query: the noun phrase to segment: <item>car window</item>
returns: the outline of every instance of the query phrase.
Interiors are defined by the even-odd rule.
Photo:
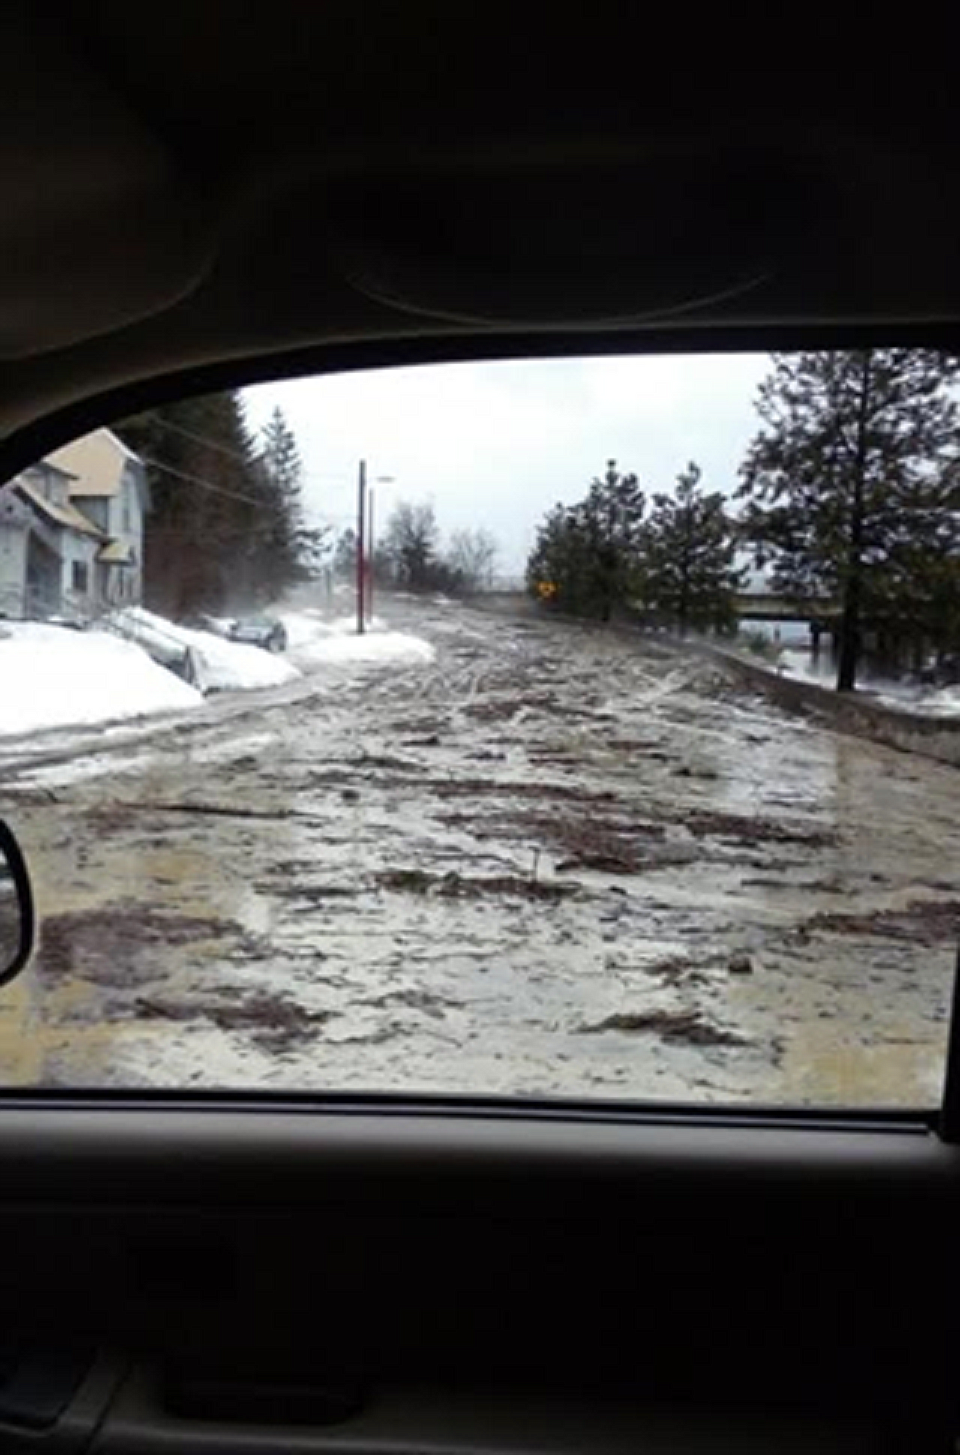
[[[432,366],[298,380],[166,404],[59,447],[0,491],[0,808],[20,836],[36,882],[42,937],[31,968],[0,998],[0,1081],[15,1086],[367,1090],[810,1106],[932,1106],[940,1096],[960,904],[960,534],[956,360],[929,350],[877,349],[842,353],[574,359]]]

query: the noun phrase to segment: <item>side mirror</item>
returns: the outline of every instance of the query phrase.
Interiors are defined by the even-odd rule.
[[[4,821],[0,819],[0,986],[12,980],[26,964],[33,948],[35,935],[35,914],[33,896],[29,876],[24,858],[14,834]]]

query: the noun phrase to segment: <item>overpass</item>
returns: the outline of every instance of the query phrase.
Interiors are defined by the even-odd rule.
[[[735,599],[735,610],[739,619],[744,621],[761,620],[804,622],[820,625],[824,629],[831,629],[839,620],[840,608],[837,602],[827,598],[816,598],[800,601],[770,592],[748,592],[738,593]]]

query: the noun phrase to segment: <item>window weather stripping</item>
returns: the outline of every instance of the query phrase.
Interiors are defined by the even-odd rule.
[[[955,966],[949,1029],[944,1089],[939,1127],[941,1139],[951,1143],[960,1143],[960,948],[958,948],[957,962]]]

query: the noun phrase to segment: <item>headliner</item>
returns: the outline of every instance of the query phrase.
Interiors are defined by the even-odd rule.
[[[72,5],[10,0],[1,21],[6,196],[0,214],[0,465],[5,475],[83,429],[165,396],[291,373],[437,359],[625,349],[736,348],[899,340],[953,345],[960,312],[960,124],[953,49],[943,32],[937,57],[903,33],[864,40],[862,14],[781,35],[726,15],[716,36],[694,11],[685,11],[673,36],[662,13],[596,4],[569,21],[547,7],[418,0],[298,0]]]

